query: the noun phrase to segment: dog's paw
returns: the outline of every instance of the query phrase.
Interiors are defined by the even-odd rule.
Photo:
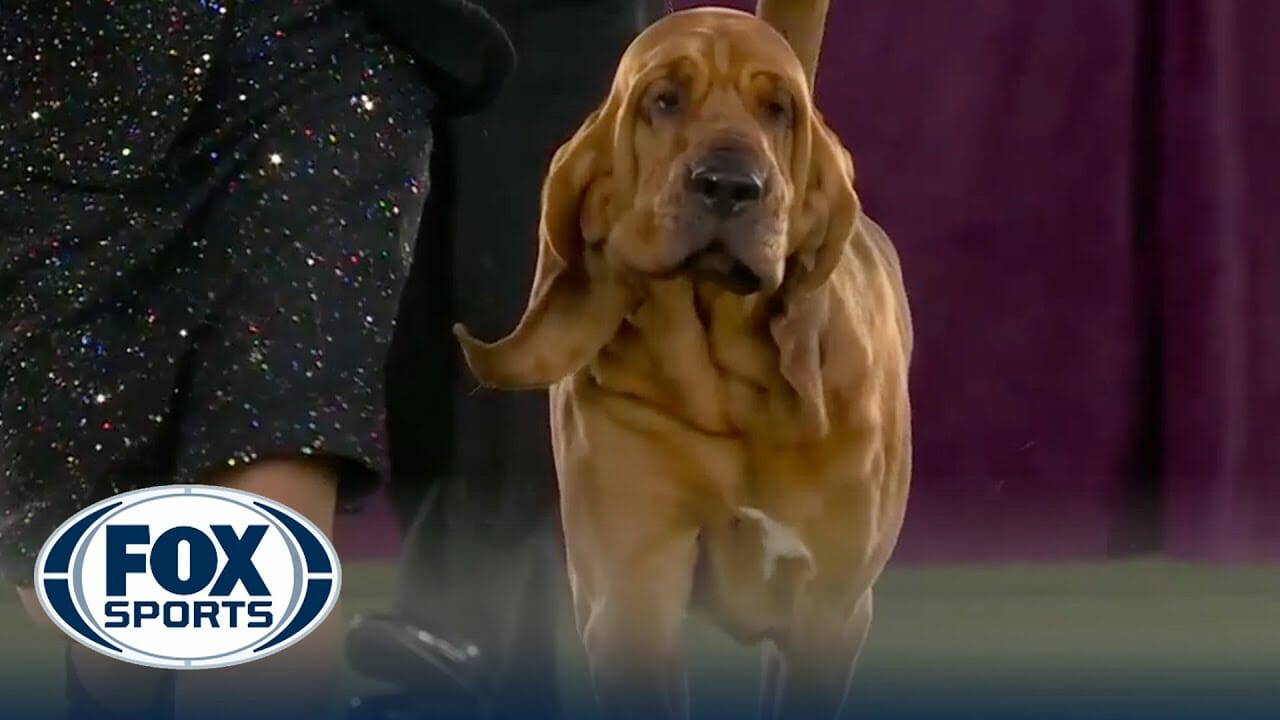
[[[775,520],[760,510],[752,507],[739,507],[730,521],[739,533],[753,531],[759,534],[763,578],[767,583],[773,581],[782,565],[800,565],[806,572],[800,573],[806,575],[813,571],[813,559],[808,548],[795,530]]]

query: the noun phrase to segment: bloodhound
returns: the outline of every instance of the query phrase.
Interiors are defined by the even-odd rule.
[[[609,97],[555,155],[544,185],[538,263],[527,308],[511,335],[487,344],[454,327],[469,365],[482,384],[503,389],[550,388],[552,433],[575,614],[599,698],[610,717],[686,717],[687,689],[678,646],[682,621],[692,606],[742,642],[765,643],[764,715],[831,717],[838,713],[872,616],[872,589],[897,540],[907,501],[911,461],[908,369],[913,336],[898,258],[885,233],[860,211],[850,156],[814,108],[805,69],[781,34],[755,16],[721,8],[673,13],[644,31],[624,53]]]

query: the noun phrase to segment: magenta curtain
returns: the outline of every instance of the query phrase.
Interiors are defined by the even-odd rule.
[[[922,560],[1087,559],[1155,548],[1181,558],[1232,561],[1280,558],[1280,89],[1280,3],[1263,0],[969,0],[898,0],[892,3],[834,2],[820,75],[819,103],[852,148],[867,205],[890,230],[903,252],[919,335],[914,379],[917,443],[916,489],[900,558]],[[1154,533],[1135,528],[1154,518]]]
[[[1182,557],[1227,561],[1280,560],[1280,3],[1269,0],[1200,0],[1169,3],[1164,16],[1164,122],[1161,128],[1162,198],[1159,232],[1163,336],[1165,525],[1168,551]]]
[[[834,0],[819,78],[819,104],[853,151],[865,205],[889,231],[901,249],[918,333],[913,374],[916,445],[915,489],[898,560],[935,562],[1087,560],[1155,550],[1191,560],[1238,561],[1280,558],[1280,54],[1280,3],[1269,0]],[[355,521],[364,538],[380,524],[376,513]]]
[[[887,228],[901,249],[917,330],[913,385],[916,449],[915,491],[898,560],[932,561],[1087,560],[1114,552],[1136,496],[1133,480],[1142,462],[1144,404],[1141,391],[1144,345],[1133,211],[1138,148],[1134,121],[1143,20],[1137,3],[1113,0],[900,0],[893,2],[834,2],[820,75],[819,103],[852,150],[866,207]]]

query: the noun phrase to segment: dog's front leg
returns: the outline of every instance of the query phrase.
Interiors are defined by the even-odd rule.
[[[594,577],[589,580],[571,567],[579,627],[599,703],[606,719],[683,720],[689,716],[687,682],[680,646],[681,623],[687,611],[696,554],[696,538],[692,536],[672,538],[637,555],[612,558],[613,562],[594,563]]]
[[[868,636],[873,613],[872,592],[868,589],[856,603],[852,612],[839,610],[838,603],[809,602],[807,612],[799,614],[779,649],[782,659],[781,680],[776,704],[778,720],[832,720],[839,717],[844,706],[857,660]],[[761,709],[767,720],[769,716],[767,707]]]
[[[759,714],[760,720],[774,720],[779,712],[779,706],[785,682],[785,659],[779,647],[773,641],[766,641],[761,648],[761,671],[759,705]]]

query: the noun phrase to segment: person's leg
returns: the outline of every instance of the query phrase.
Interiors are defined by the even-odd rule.
[[[432,128],[435,142],[431,159],[432,188],[424,208],[414,261],[403,290],[387,361],[387,436],[391,469],[386,491],[402,540],[410,534],[425,502],[450,467],[456,435],[453,400],[448,390],[453,387],[460,371],[452,328],[454,320],[451,279],[452,212],[457,188],[452,179],[455,151],[448,122],[439,122]]]
[[[184,674],[180,677],[176,691],[177,716],[182,720],[211,720],[234,717],[254,720],[258,718],[276,720],[311,720],[326,717],[332,711],[333,691],[339,677],[343,623],[340,605],[336,605],[326,620],[304,639],[277,654],[249,664]],[[291,508],[311,521],[327,536],[332,536],[340,476],[333,464],[307,459],[258,462],[240,471],[224,473],[210,480],[215,484],[255,493]]]
[[[391,616],[360,621],[348,640],[356,667],[409,689],[428,694],[451,685],[457,676],[504,709],[516,709],[521,716],[554,716],[557,706],[558,607],[563,586],[555,519],[555,485],[548,434],[546,398],[541,394],[476,393],[474,380],[461,368],[450,326],[460,316],[479,332],[500,336],[523,308],[533,269],[541,181],[551,155],[607,91],[617,58],[633,36],[662,13],[662,3],[646,0],[612,3],[551,2],[539,4],[481,1],[508,28],[521,58],[497,103],[479,115],[449,122],[441,131],[435,190],[443,214],[428,216],[391,351],[389,429],[397,516],[414,518],[404,538],[395,606]],[[457,662],[438,650],[438,640],[459,649],[475,645],[480,655]]]

